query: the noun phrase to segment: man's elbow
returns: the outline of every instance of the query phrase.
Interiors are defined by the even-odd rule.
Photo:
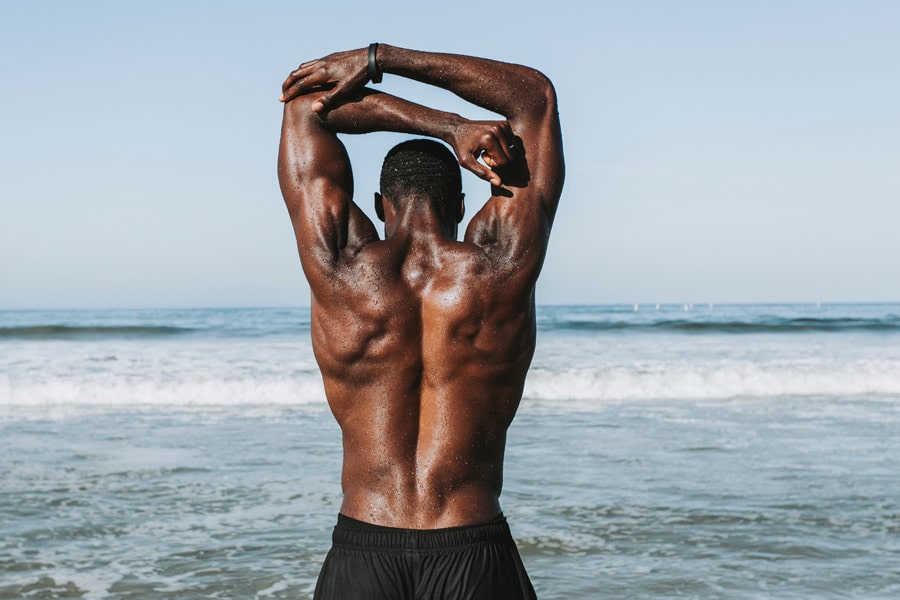
[[[529,108],[534,111],[555,111],[557,106],[557,99],[555,89],[550,79],[541,72],[535,69],[529,68],[527,78],[525,78]]]
[[[305,123],[309,123],[318,119],[318,115],[312,110],[312,105],[315,99],[311,94],[305,94],[291,99],[284,103],[284,123],[294,127],[301,126]]]

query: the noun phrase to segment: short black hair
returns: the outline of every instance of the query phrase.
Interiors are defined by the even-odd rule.
[[[413,197],[426,197],[432,201],[438,209],[444,209],[446,205],[459,197],[462,188],[459,164],[449,149],[436,141],[424,139],[417,139],[400,143],[391,149],[384,159],[380,179],[381,194],[397,206],[397,202],[402,198]]]

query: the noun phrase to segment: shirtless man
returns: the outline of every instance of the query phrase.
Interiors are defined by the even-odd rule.
[[[564,167],[555,91],[547,78],[531,68],[466,56],[422,52],[375,44],[301,64],[283,83],[284,116],[278,166],[280,185],[295,231],[302,266],[311,287],[312,340],[328,403],[341,429],[343,442],[342,503],[331,549],[319,576],[316,599],[512,599],[535,598],[500,507],[506,432],[519,405],[536,335],[534,292],[563,183]],[[398,145],[386,157],[374,208],[384,224],[384,240],[353,200],[352,173],[347,153],[336,134],[393,131],[440,139],[454,149],[457,159],[440,143],[424,139]],[[506,121],[471,121],[363,87],[381,81],[382,72],[445,88],[468,101],[504,116]],[[464,209],[459,164],[491,183],[492,195],[471,221],[461,242],[455,240]]]

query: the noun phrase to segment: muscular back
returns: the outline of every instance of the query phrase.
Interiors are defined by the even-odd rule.
[[[283,85],[285,108],[279,156],[279,180],[296,235],[301,262],[312,291],[312,338],[328,401],[343,434],[343,514],[382,526],[429,529],[485,522],[499,514],[506,432],[520,402],[525,376],[535,348],[534,290],[563,183],[564,166],[555,92],[547,77],[527,67],[459,55],[426,53],[379,44],[378,63],[385,72],[446,88],[473,103],[504,116],[506,121],[472,121],[365,88],[367,58],[365,49],[342,52],[299,65]],[[430,203],[433,198],[394,198],[384,203],[385,239],[380,239],[372,223],[353,201],[353,183],[349,157],[336,134],[394,131],[438,138],[450,145],[461,165],[492,183],[492,196],[471,220],[463,242],[456,242],[454,216]]]
[[[326,290],[315,291],[312,311],[314,348],[323,376],[328,402],[343,432],[344,450],[343,486],[345,495],[342,512],[360,520],[401,527],[433,528],[488,520],[498,513],[506,432],[520,401],[524,379],[534,350],[535,332],[533,294],[511,294],[491,258],[473,244],[448,241],[437,244],[399,233],[387,241],[372,242],[338,271]]]

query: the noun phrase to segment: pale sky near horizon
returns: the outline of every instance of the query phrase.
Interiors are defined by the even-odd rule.
[[[900,76],[900,2],[773,1],[595,2],[446,3],[348,2],[4,2],[0,32],[0,308],[307,305],[308,295],[274,170],[282,108],[276,100],[284,76],[301,61],[378,41],[414,48],[471,54],[531,65],[548,74],[558,90],[568,176],[537,298],[541,303],[765,302],[900,301]],[[398,136],[380,134],[346,139],[355,171],[357,202],[370,214],[381,158]],[[387,75],[380,88],[468,116],[484,116],[451,96]],[[470,176],[464,180],[470,214],[490,190]]]

